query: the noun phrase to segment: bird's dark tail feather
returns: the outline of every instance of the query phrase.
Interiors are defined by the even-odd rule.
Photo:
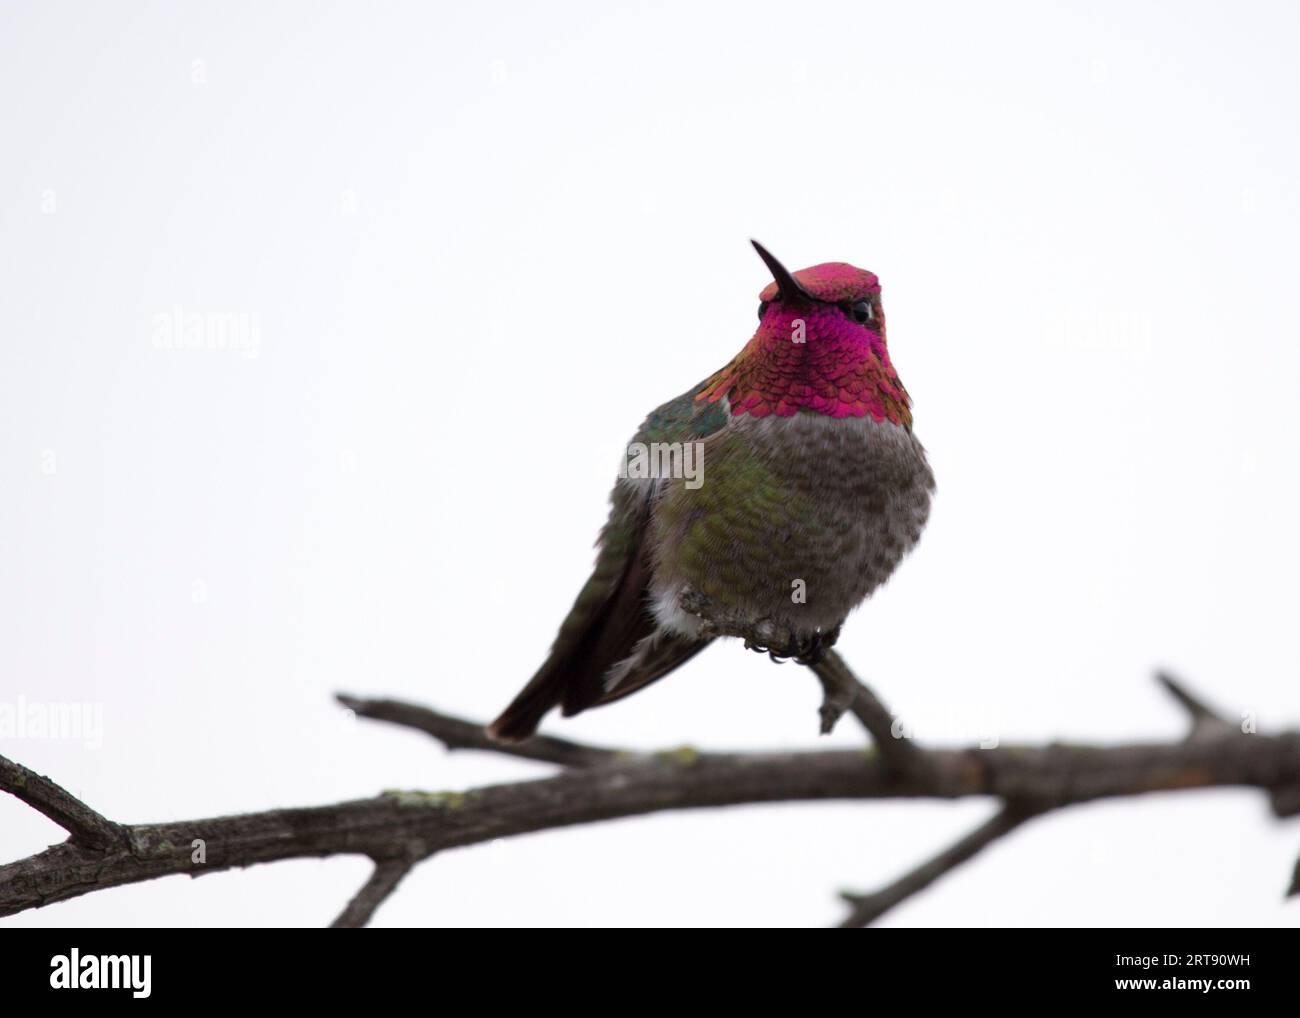
[[[666,635],[641,655],[637,665],[611,688],[607,688],[603,677],[608,674],[609,660],[601,657],[572,660],[552,656],[487,730],[491,738],[504,743],[521,742],[534,734],[543,716],[558,705],[566,717],[616,701],[651,684],[674,670],[704,649],[711,641]]]
[[[562,671],[553,667],[544,667],[523,689],[495,721],[487,729],[488,735],[496,741],[504,743],[517,743],[525,740],[534,734],[543,716],[561,702],[565,685]]]

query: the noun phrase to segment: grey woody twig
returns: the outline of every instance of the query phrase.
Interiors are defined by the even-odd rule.
[[[865,927],[908,898],[925,889],[945,874],[956,868],[1033,817],[1041,814],[1046,809],[1025,805],[1007,804],[987,821],[943,851],[880,890],[866,895],[847,893],[840,895],[850,905],[850,912],[840,924],[841,928],[856,928]]]
[[[1186,712],[1191,720],[1191,728],[1188,735],[1189,740],[1235,735],[1243,738],[1248,737],[1240,726],[1196,696],[1180,680],[1165,672],[1156,673],[1156,679]],[[1280,784],[1270,790],[1270,805],[1276,817],[1285,818],[1300,814],[1300,784]]]
[[[367,881],[358,891],[331,925],[332,928],[359,928],[367,925],[380,905],[394,892],[402,880],[414,867],[415,861],[399,859],[376,860],[373,872]]]
[[[1155,676],[1157,681],[1184,710],[1188,715],[1192,725],[1188,738],[1199,738],[1208,735],[1217,735],[1237,731],[1236,727],[1224,716],[1195,695],[1179,680],[1167,672],[1159,671]]]
[[[884,760],[901,771],[921,773],[930,765],[924,750],[912,740],[894,736],[894,716],[875,693],[855,676],[839,653],[830,648],[817,664],[811,666],[823,686],[822,732],[829,732],[839,714],[846,709],[851,712],[869,734]]]
[[[104,817],[50,779],[0,755],[0,789],[13,795],[63,828],[74,843],[90,848],[105,849],[125,844],[125,829]]]
[[[924,769],[926,760],[922,749],[909,739],[894,737],[894,717],[871,689],[861,682],[833,647],[838,632],[829,633],[816,661],[809,664],[822,685],[823,699],[820,708],[820,732],[828,735],[845,712],[851,712],[870,735],[882,757],[900,770],[917,771]],[[679,599],[682,609],[700,620],[701,634],[710,637],[730,637],[742,639],[747,647],[768,650],[778,657],[799,658],[801,648],[795,631],[769,619],[755,621],[745,616],[730,612],[700,592],[688,589]]]
[[[522,743],[500,743],[488,737],[482,725],[416,705],[389,699],[368,699],[340,693],[336,697],[339,703],[359,716],[415,729],[426,733],[441,743],[449,750],[480,750],[568,767],[590,767],[612,762],[624,755],[615,750],[605,749],[547,736],[537,735]]]

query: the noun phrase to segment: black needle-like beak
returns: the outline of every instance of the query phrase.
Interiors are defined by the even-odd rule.
[[[751,239],[751,243],[770,271],[777,285],[779,293],[779,299],[788,302],[798,299],[812,302],[816,300],[774,256],[757,241]]]

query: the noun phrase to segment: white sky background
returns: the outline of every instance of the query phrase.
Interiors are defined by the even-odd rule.
[[[1300,13],[1278,3],[793,5],[6,4],[0,10],[0,533],[0,700],[102,704],[104,741],[0,739],[0,748],[125,822],[196,817],[368,796],[386,788],[457,789],[546,770],[484,755],[446,755],[423,736],[339,716],[332,692],[396,695],[486,720],[532,675],[588,569],[619,452],[648,410],[723,365],[751,335],[765,271],[747,243],[756,236],[792,267],[845,259],[882,275],[892,348],[940,485],[920,549],[847,627],[840,649],[920,734],[938,742],[1175,739],[1185,721],[1149,678],[1163,663],[1233,715],[1250,710],[1263,730],[1300,723],[1299,571],[1300,307],[1296,300]],[[618,821],[455,852],[423,865],[376,918],[379,925],[822,925],[839,919],[838,888],[872,889],[980,822],[991,803],[776,806]],[[1300,843],[1300,825],[1273,821],[1260,794],[1223,790],[1081,807],[1030,826],[889,916],[887,925],[1295,925],[1300,905],[1281,902]],[[817,683],[730,644],[715,647],[649,692],[549,730],[629,747],[757,748],[856,744],[854,726],[816,738]],[[6,925],[325,925],[369,872],[364,859],[337,857],[126,887],[5,920]],[[260,356],[154,348],[154,318],[175,308],[259,316]],[[7,796],[0,804],[0,858],[7,861],[60,839],[56,827]]]

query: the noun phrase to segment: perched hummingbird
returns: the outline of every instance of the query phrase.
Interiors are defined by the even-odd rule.
[[[764,620],[795,632],[800,660],[810,663],[833,642],[845,617],[883,583],[918,539],[927,519],[934,480],[922,446],[913,434],[910,400],[890,360],[878,277],[846,263],[824,263],[792,274],[756,241],[752,243],[774,278],[760,294],[758,330],[729,365],[650,413],[628,449],[694,449],[698,474],[693,478],[622,469],[611,496],[612,510],[599,538],[595,569],[563,623],[546,662],[488,730],[495,739],[508,742],[526,739],[553,706],[567,716],[626,697],[679,667],[712,641],[700,618],[682,608],[682,595],[689,590],[754,625]]]

